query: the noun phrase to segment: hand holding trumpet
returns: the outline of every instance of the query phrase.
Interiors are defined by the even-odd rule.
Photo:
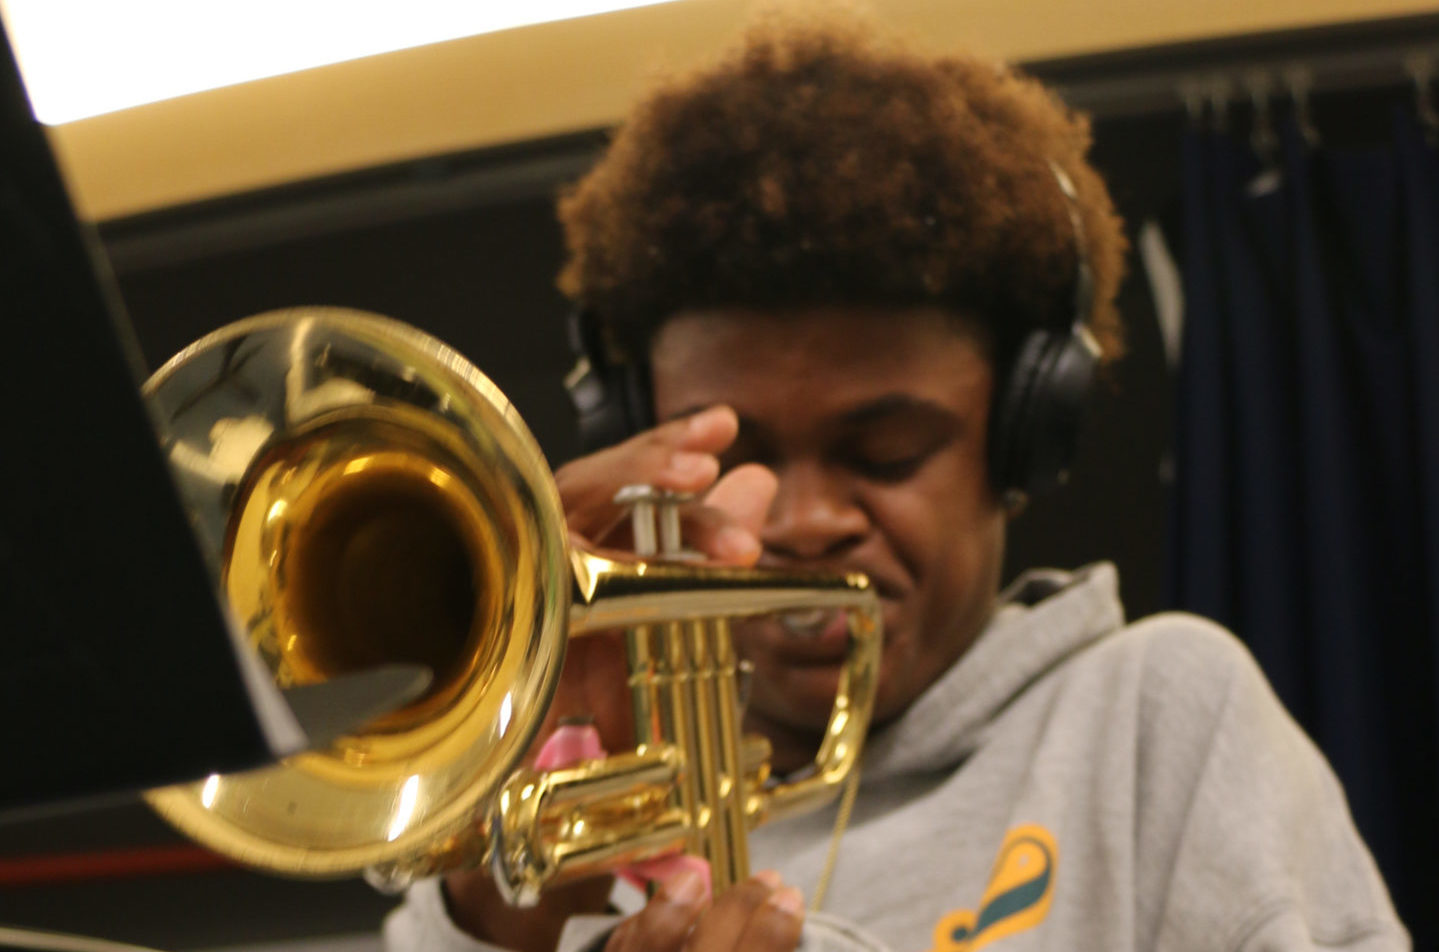
[[[738,422],[729,407],[715,407],[662,425],[617,445],[564,465],[555,473],[568,527],[579,543],[622,550],[630,545],[624,511],[613,499],[625,485],[646,484],[664,490],[693,494],[703,500],[683,510],[685,540],[712,565],[752,566],[760,554],[759,532],[776,488],[774,475],[760,466],[743,466],[721,477],[719,456],[736,437]],[[605,947],[612,952],[742,948],[791,949],[798,938],[803,906],[797,891],[782,885],[772,873],[762,872],[712,903],[706,884],[693,872],[683,871],[661,882],[644,911],[622,922]],[[548,890],[537,906],[522,910],[506,904],[484,870],[451,872],[445,883],[451,913],[458,925],[480,938],[527,952],[552,949],[568,916],[605,911],[612,880],[607,877]],[[556,698],[538,736],[549,737],[565,717],[592,717],[606,749],[620,749],[630,744],[632,709],[623,694],[614,690],[626,677],[624,649],[616,634],[592,635],[572,641]]]

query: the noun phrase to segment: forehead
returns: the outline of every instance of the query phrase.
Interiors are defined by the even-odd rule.
[[[934,403],[958,413],[987,408],[992,376],[985,346],[977,334],[937,310],[826,308],[780,313],[727,309],[686,312],[665,323],[657,333],[651,351],[657,413],[663,419],[716,403],[730,403],[741,415],[794,416],[845,412],[876,400],[899,396]]]

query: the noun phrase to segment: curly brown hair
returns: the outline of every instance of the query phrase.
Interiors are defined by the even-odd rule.
[[[995,63],[961,56],[930,57],[883,38],[862,20],[812,16],[765,19],[751,27],[743,43],[715,63],[665,81],[635,108],[596,167],[562,196],[559,208],[570,258],[559,276],[560,289],[597,314],[611,347],[623,355],[644,354],[655,328],[681,310],[725,305],[775,311],[821,305],[940,307],[985,329],[997,366],[1006,368],[1024,334],[1036,327],[1066,327],[1074,312],[1077,237],[1051,162],[1073,180],[1094,283],[1090,326],[1108,359],[1121,353],[1122,339],[1114,301],[1123,266],[1126,239],[1104,184],[1084,158],[1091,142],[1088,124],[1038,83]]]

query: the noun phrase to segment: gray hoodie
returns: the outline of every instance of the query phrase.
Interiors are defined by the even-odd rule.
[[[1246,650],[1225,630],[1193,616],[1163,615],[1125,626],[1113,567],[1101,563],[1077,574],[1033,573],[1018,581],[975,646],[895,722],[869,738],[862,779],[824,909],[898,952],[971,952],[991,944],[1002,950],[1212,950],[1222,952],[1305,949],[1393,950],[1410,947],[1372,860],[1353,826],[1341,788],[1320,754],[1283,709]],[[773,868],[809,894],[816,885],[836,818],[833,809],[763,827],[751,838],[753,868]],[[385,926],[390,952],[470,952],[489,947],[463,936],[446,920],[436,885],[418,886]],[[567,931],[561,947],[581,942],[600,924],[590,919]]]

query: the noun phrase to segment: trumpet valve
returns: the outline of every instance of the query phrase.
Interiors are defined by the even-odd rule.
[[[684,548],[681,529],[680,506],[697,498],[691,493],[683,493],[660,489],[648,484],[633,484],[621,488],[612,499],[616,504],[629,509],[633,536],[634,553],[642,558],[660,558],[674,560],[690,559],[695,555]]]

